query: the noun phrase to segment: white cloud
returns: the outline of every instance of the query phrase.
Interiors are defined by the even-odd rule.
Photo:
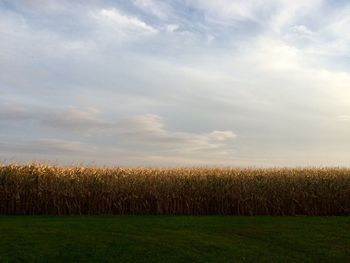
[[[186,2],[191,6],[195,7],[203,11],[207,18],[211,21],[226,23],[237,21],[252,21],[267,25],[273,30],[278,32],[287,25],[291,24],[299,17],[313,11],[323,3],[323,0],[311,0],[307,1],[299,0],[292,1],[288,0],[237,0],[233,1],[229,0],[220,0],[216,1],[206,0],[190,0]]]
[[[140,9],[147,13],[149,13],[161,19],[165,19],[168,18],[171,13],[169,6],[166,5],[165,2],[164,2],[160,0],[133,0],[133,4],[139,8]]]
[[[54,113],[54,112],[47,114],[43,122],[45,124],[54,127],[60,127],[79,130],[86,130],[104,128],[102,127],[108,126],[108,123],[100,120],[99,115],[99,111],[93,107],[82,109],[84,110],[73,107],[69,107],[69,108],[62,112],[58,111]]]
[[[304,25],[295,25],[291,27],[289,28],[291,29],[289,29],[292,34],[295,34],[299,36],[303,36],[305,37],[310,36],[314,33],[311,30]]]
[[[188,0],[189,5],[199,8],[201,10],[203,10],[208,19],[213,20],[217,22],[225,22],[238,20],[256,20],[257,18],[256,11],[260,9],[261,11],[261,6],[263,5],[263,1],[247,0],[240,0],[236,1],[224,0],[213,1],[207,0]]]
[[[168,24],[166,27],[166,31],[170,32],[174,32],[178,30],[179,29],[179,25],[175,24]]]
[[[230,139],[236,138],[237,135],[231,131],[214,131],[210,133],[209,136],[211,138],[214,140],[220,141],[224,141]]]
[[[122,133],[131,134],[139,133],[140,135],[145,134],[163,134],[165,133],[163,125],[162,120],[159,116],[152,114],[144,114],[146,115],[142,115],[130,117],[125,118],[118,122],[117,126],[118,132]]]
[[[292,1],[286,0],[275,0],[276,8],[275,12],[271,18],[268,22],[271,29],[278,33],[282,33],[287,28],[296,24],[300,18],[306,15],[316,13],[318,9],[322,7],[324,0],[311,0],[307,1],[299,0]]]
[[[153,114],[147,114],[128,117],[125,117],[117,121],[111,121],[104,119],[101,115],[97,115],[97,111],[93,109],[78,110],[74,108],[70,108],[55,118],[51,116],[49,120],[45,120],[43,123],[57,129],[68,129],[74,132],[81,134],[85,132],[89,134],[89,140],[93,142],[95,138],[101,138],[108,141],[108,145],[93,145],[102,151],[103,146],[106,154],[114,150],[125,151],[131,155],[150,154],[160,155],[165,154],[176,158],[185,154],[189,159],[200,156],[205,159],[210,159],[210,155],[214,154],[222,156],[224,158],[231,158],[233,151],[231,141],[236,138],[236,134],[231,131],[224,131],[216,130],[206,133],[194,133],[175,131],[171,131],[165,128],[163,120],[160,116]]]
[[[338,115],[337,118],[337,120],[344,122],[350,122],[350,115]]]
[[[81,142],[61,139],[57,139],[47,138],[39,139],[11,137],[0,137],[0,146],[1,150],[0,154],[8,153],[9,157],[13,157],[10,155],[25,154],[33,155],[32,159],[37,155],[43,155],[41,154],[52,156],[56,154],[81,153],[88,150],[85,144]]]
[[[149,145],[155,145],[173,150],[179,150],[183,147],[183,150],[190,149],[215,148],[223,146],[218,141],[222,142],[232,140],[237,136],[231,131],[215,131],[208,133],[191,133],[172,131],[165,129],[163,121],[159,116],[146,114],[147,115],[143,115],[126,118],[123,121],[116,123],[116,130],[117,134],[122,134],[130,138],[125,141]]]
[[[61,33],[38,26],[28,22],[26,18],[21,15],[11,11],[2,12],[0,9],[0,33],[2,37],[0,43],[0,56],[4,59],[0,63],[8,64],[7,61],[11,61],[11,65],[17,64],[14,70],[17,71],[26,63],[33,65],[38,60],[61,59],[74,57],[85,56],[93,51],[95,48],[91,40],[85,40],[75,39],[62,35]],[[32,69],[28,66],[27,72]]]
[[[92,15],[96,20],[100,22],[102,26],[107,27],[116,33],[117,33],[122,37],[127,37],[128,35],[135,36],[142,34],[144,35],[157,33],[158,30],[145,22],[134,16],[130,16],[122,13],[116,8],[109,9],[102,9],[97,12],[93,13]]]
[[[5,121],[3,120],[9,121],[13,121],[24,120],[30,118],[31,116],[22,105],[17,104],[13,103],[7,103],[3,101],[0,100],[0,121]]]
[[[350,49],[350,38],[349,34],[350,22],[350,6],[332,15],[328,20],[326,25],[317,31],[314,37],[314,41],[316,44],[314,47],[314,52],[323,53],[323,54],[341,56],[348,56]]]
[[[50,1],[46,4],[38,0],[24,3],[16,2],[11,9],[0,7],[0,92],[2,98],[11,98],[18,103],[0,103],[0,111],[2,142],[11,154],[12,136],[28,136],[23,148],[46,149],[47,158],[54,159],[58,151],[55,145],[81,141],[81,148],[67,145],[65,153],[70,157],[105,160],[117,159],[134,166],[147,161],[156,164],[179,163],[238,164],[274,163],[287,164],[303,161],[300,157],[310,155],[315,163],[330,160],[326,150],[320,155],[320,148],[331,149],[334,162],[340,155],[348,156],[348,119],[350,95],[349,84],[349,5],[339,3],[333,6],[329,1],[249,0],[230,1],[188,0],[179,2],[147,0],[101,2],[97,1]],[[21,146],[14,146],[13,154],[19,155]],[[52,144],[39,138],[49,138]]]
[[[253,44],[254,46],[253,52],[249,57],[259,64],[256,64],[263,68],[273,70],[291,70],[300,68],[300,53],[298,49],[294,47],[289,45],[285,42],[278,39],[270,38],[266,38],[264,37],[259,39]]]

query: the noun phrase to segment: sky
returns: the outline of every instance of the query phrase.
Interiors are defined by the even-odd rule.
[[[136,166],[350,166],[350,2],[346,0],[146,0],[74,0],[0,0],[0,161],[7,162],[47,161],[62,164],[84,164]]]

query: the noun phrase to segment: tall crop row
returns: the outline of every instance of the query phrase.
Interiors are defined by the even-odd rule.
[[[109,168],[75,167],[68,168],[36,164],[26,165],[0,165],[0,214],[56,214],[60,215],[73,214],[173,214],[196,215],[206,214],[229,215],[350,215],[350,169],[332,168],[277,169],[237,169],[191,168],[167,169],[137,168]]]

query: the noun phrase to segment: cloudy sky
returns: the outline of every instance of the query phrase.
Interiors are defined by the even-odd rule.
[[[91,0],[0,0],[0,161],[20,161],[43,160],[66,164],[82,162],[86,164],[147,166],[196,165],[259,166],[350,165],[350,2],[345,0],[118,0],[95,1]]]

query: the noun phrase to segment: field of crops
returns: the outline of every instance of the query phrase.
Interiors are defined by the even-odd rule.
[[[234,168],[181,168],[165,169],[143,168],[106,168],[84,167],[64,167],[36,164],[25,165],[3,164],[0,168],[0,214],[53,214],[60,215],[83,214],[131,214],[226,215],[350,215],[350,169],[336,168],[301,168],[297,169],[277,168],[272,169]]]

